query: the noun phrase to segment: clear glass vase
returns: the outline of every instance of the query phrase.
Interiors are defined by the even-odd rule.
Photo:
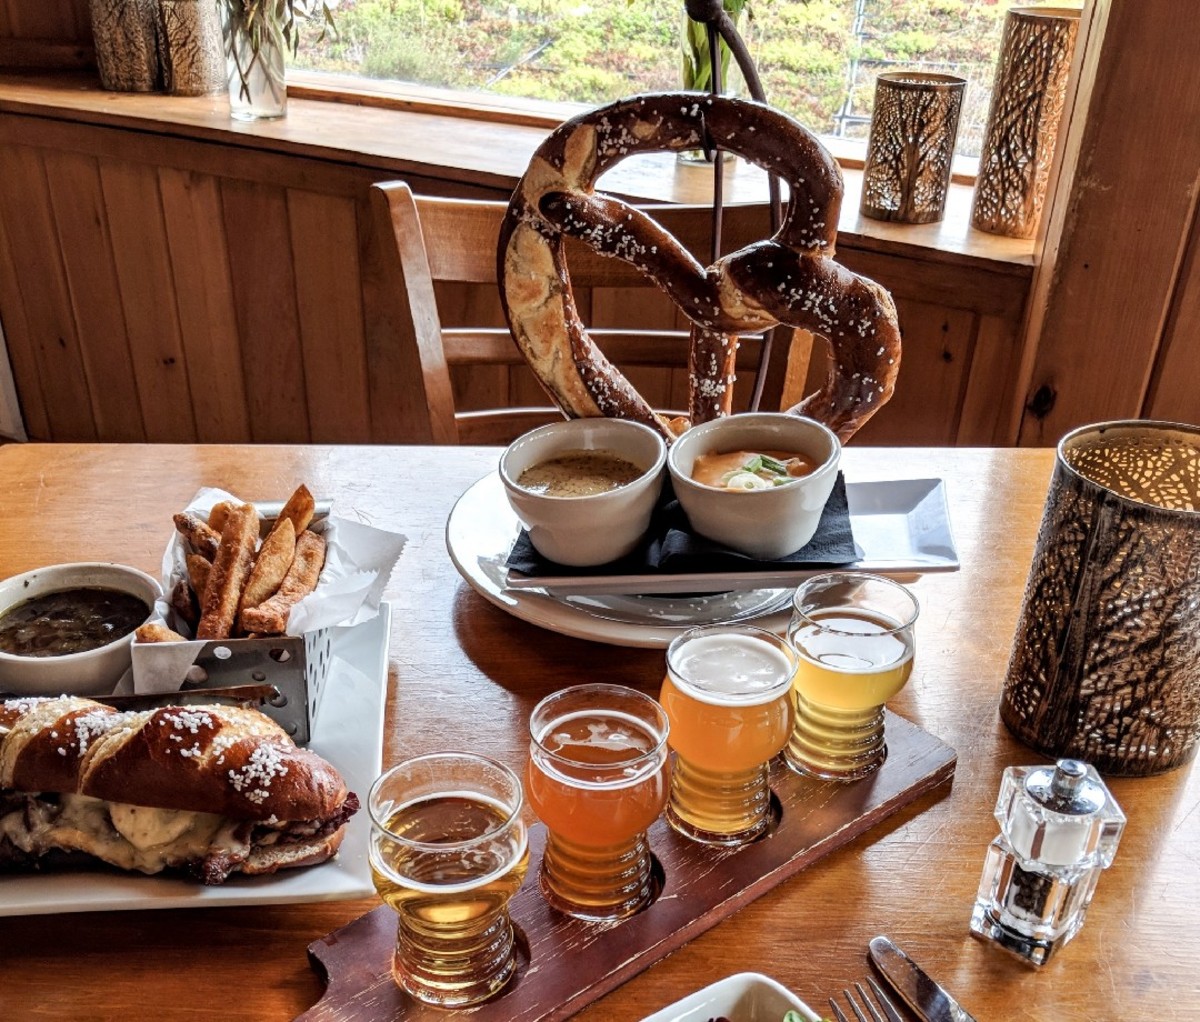
[[[286,85],[286,60],[287,46],[280,26],[274,23],[256,24],[249,29],[232,22],[226,26],[226,48],[230,113],[232,118],[244,121],[283,118],[286,113],[287,94]]]
[[[681,48],[681,83],[685,91],[711,92],[711,61],[706,26],[689,18],[685,11],[682,17],[680,34]],[[726,44],[721,40],[718,50],[721,67],[721,95],[726,96],[746,95],[748,91],[741,71]],[[676,157],[681,164],[713,166],[715,158],[708,158],[702,149],[681,150]],[[725,7],[745,41],[745,22],[740,15],[745,3],[740,0],[726,0]],[[722,160],[734,160],[736,155],[725,150],[721,154]]]

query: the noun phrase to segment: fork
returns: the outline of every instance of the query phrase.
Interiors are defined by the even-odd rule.
[[[905,1022],[898,1010],[873,978],[868,977],[867,982],[878,1003],[878,1007],[872,1003],[871,996],[861,983],[854,984],[858,994],[858,1001],[850,989],[844,989],[842,993],[858,1022]],[[829,1003],[838,1022],[850,1022],[849,1018],[845,1015],[834,998],[830,998]]]

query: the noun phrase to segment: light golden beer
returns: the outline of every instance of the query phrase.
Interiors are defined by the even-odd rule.
[[[488,999],[511,979],[517,967],[512,926],[506,906],[524,880],[528,864],[527,830],[520,819],[521,791],[518,779],[506,768],[482,757],[445,754],[408,761],[382,777],[371,793],[372,832],[369,859],[374,884],[382,900],[398,914],[398,928],[392,972],[398,984],[421,1001],[441,1006],[465,1006]]]
[[[792,711],[788,695],[798,659],[786,641],[764,630],[747,626],[715,626],[689,630],[673,640],[668,650],[667,667],[660,698],[670,723],[670,746],[676,753],[666,819],[674,829],[691,838],[711,844],[736,845],[751,841],[767,831],[770,820],[769,762],[785,746],[791,729]]]
[[[857,573],[835,573],[812,578],[798,589],[788,635],[800,659],[793,687],[795,721],[784,757],[795,770],[827,779],[852,780],[871,774],[885,761],[884,703],[902,689],[911,674],[914,654],[914,625],[918,612],[916,601],[904,587],[888,579]]]
[[[543,895],[552,906],[569,915],[596,920],[619,919],[639,911],[654,898],[651,852],[645,832],[661,813],[667,798],[669,770],[666,742],[668,724],[662,709],[648,696],[620,685],[585,685],[566,689],[544,699],[535,709],[530,720],[531,743],[525,781],[529,804],[548,829],[540,879]]]

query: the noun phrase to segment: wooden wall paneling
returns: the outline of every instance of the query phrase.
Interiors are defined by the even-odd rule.
[[[967,380],[971,372],[977,318],[974,312],[900,299],[897,304],[905,341],[901,369],[893,398],[860,432],[861,443],[934,445],[954,442],[958,429]]]
[[[228,243],[236,313],[242,350],[242,370],[246,382],[251,438],[256,442],[306,443],[311,441],[302,349],[300,344],[295,274],[285,189],[247,181],[226,179],[221,185],[224,224]]]
[[[901,367],[893,397],[855,436],[856,443],[883,445],[917,445],[954,443],[959,426],[967,380],[972,370],[972,355],[976,338],[976,318],[973,312],[900,299],[897,304],[904,341]],[[828,365],[828,345],[822,340],[813,345],[808,374],[807,393],[816,390],[824,380]]]
[[[357,226],[354,202],[350,199],[288,189],[287,200],[296,282],[300,332],[311,440],[317,443],[362,443],[372,440],[362,299],[357,251]]]
[[[954,441],[959,446],[1012,446],[1017,439],[1009,411],[1017,393],[1020,356],[1020,324],[992,316],[979,316],[961,415]]]
[[[8,33],[17,38],[62,41],[76,41],[80,39],[79,31],[80,27],[78,14],[86,12],[86,4],[81,4],[79,0],[6,0]],[[90,30],[90,18],[85,23]],[[82,5],[85,11],[80,11]]]
[[[0,214],[5,220],[17,287],[31,329],[29,350],[22,351],[19,344],[12,352],[17,379],[27,379],[30,372],[36,373],[50,422],[49,435],[34,438],[61,441],[91,441],[98,437],[62,260],[41,154],[30,147],[0,145]],[[32,366],[21,363],[32,354]]]
[[[1020,444],[1051,445],[1070,429],[1090,421],[1139,415],[1144,407],[1179,276],[1195,206],[1200,157],[1200,64],[1193,58],[1200,46],[1200,19],[1179,17],[1179,5],[1097,2],[1094,13],[1106,17],[1102,40],[1091,48],[1094,62],[1085,62],[1090,94],[1086,120],[1073,119],[1065,138],[1075,170],[1069,186],[1058,189],[1031,319],[1031,371],[1021,401]],[[1200,364],[1200,332],[1176,334],[1171,342],[1191,351],[1189,360],[1180,349],[1171,358]]]
[[[109,220],[112,251],[129,338],[130,361],[115,370],[134,374],[148,439],[156,441],[193,442],[197,439],[196,416],[181,335],[169,246],[156,169],[144,164],[105,160],[100,163],[100,174]]]
[[[83,68],[95,66],[88,1],[86,0],[0,0],[0,67],[19,68]]]
[[[1173,305],[1155,366],[1152,384],[1142,415],[1149,418],[1190,423],[1200,425],[1200,209],[1193,211],[1189,247],[1178,279]],[[1200,204],[1200,190],[1196,200]]]
[[[0,311],[0,322],[18,395],[21,414],[27,435],[32,440],[50,440],[49,415],[37,368],[32,332],[18,283],[16,266],[6,230],[4,210],[0,205]]]
[[[187,369],[198,441],[205,443],[247,442],[251,434],[226,238],[218,179],[213,176],[168,168],[160,169],[158,176],[170,263],[179,317],[179,330]]]
[[[45,151],[43,158],[69,295],[96,424],[97,439],[108,442],[144,442],[147,438],[132,355],[107,207],[97,160],[71,152]]]

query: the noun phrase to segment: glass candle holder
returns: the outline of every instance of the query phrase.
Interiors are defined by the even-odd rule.
[[[769,761],[785,747],[791,730],[792,711],[789,696],[798,658],[787,641],[765,630],[750,626],[712,626],[689,629],[670,643],[660,700],[670,723],[669,745],[676,753],[666,814],[668,823],[681,834],[701,842],[722,845],[744,845],[765,833],[770,823]]]
[[[548,829],[540,876],[541,891],[550,905],[569,915],[593,921],[625,918],[648,906],[655,894],[652,859],[646,831],[661,813],[667,800],[669,773],[666,714],[653,699],[635,690],[616,685],[597,684],[572,687],[550,695],[536,706],[530,719],[531,744],[525,782],[529,804]]]
[[[911,674],[915,646],[914,627],[919,610],[916,599],[905,587],[889,579],[864,573],[837,572],[813,576],[796,590],[788,635],[799,657],[793,688],[795,718],[792,734],[784,754],[787,764],[798,772],[822,778],[847,781],[865,777],[879,768],[886,758],[883,704],[901,690]]]
[[[392,973],[398,985],[422,1002],[443,1007],[460,1007],[482,1002],[497,993],[516,973],[515,941],[507,905],[525,879],[528,862],[527,829],[521,817],[523,801],[520,779],[504,765],[479,755],[446,753],[416,757],[391,768],[374,783],[368,803],[372,826],[369,850],[370,867],[377,893],[399,918]]]

